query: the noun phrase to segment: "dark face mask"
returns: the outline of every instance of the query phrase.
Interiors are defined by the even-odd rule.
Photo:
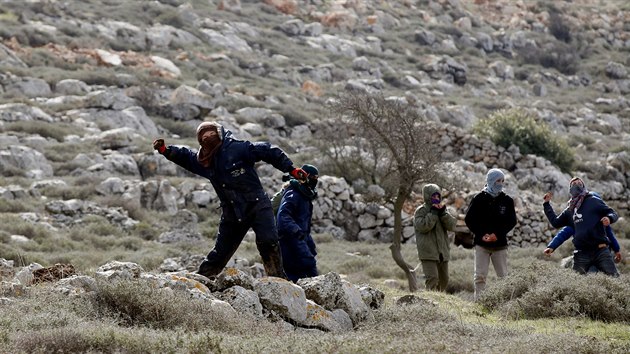
[[[441,202],[441,198],[440,194],[436,193],[431,196],[431,204],[439,204]]]
[[[307,180],[307,184],[309,188],[314,189],[316,188],[318,181],[318,180],[317,176],[311,177],[310,175]]]
[[[570,196],[574,198],[578,196],[584,192],[584,187],[578,184],[576,184],[570,187]]]

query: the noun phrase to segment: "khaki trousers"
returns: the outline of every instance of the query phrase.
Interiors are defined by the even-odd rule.
[[[475,256],[474,279],[474,297],[476,301],[485,289],[486,285],[486,280],[489,269],[489,264],[491,260],[496,274],[500,278],[508,275],[507,256],[507,249],[499,250],[492,250],[479,246],[475,246]]]

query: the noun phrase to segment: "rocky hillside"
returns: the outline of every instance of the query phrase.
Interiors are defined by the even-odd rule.
[[[470,183],[452,191],[448,196],[453,213],[463,213],[469,199],[482,185],[488,167],[498,166],[508,171],[508,191],[517,201],[519,220],[512,243],[521,246],[544,244],[553,235],[540,210],[543,191],[556,191],[556,206],[565,201],[566,187],[571,176],[543,157],[519,152],[518,146],[501,147],[471,132],[476,123],[501,108],[522,107],[569,143],[576,157],[573,174],[581,176],[624,216],[629,212],[630,158],[630,56],[630,6],[622,0],[605,2],[581,0],[551,2],[463,0],[355,1],[236,0],[76,1],[33,0],[0,2],[0,211],[7,221],[15,217],[59,232],[94,216],[141,237],[171,242],[202,237],[196,225],[199,212],[209,234],[217,215],[204,212],[218,203],[211,185],[186,173],[151,152],[151,141],[160,135],[169,143],[195,146],[194,127],[205,119],[217,119],[240,138],[271,141],[286,150],[297,164],[309,162],[323,165],[318,126],[331,117],[326,101],[343,91],[382,93],[416,106],[438,125],[453,172],[463,174]],[[362,193],[379,193],[379,186],[365,186],[343,179],[337,171],[325,171],[315,215],[317,231],[352,240],[390,241],[393,222],[390,206],[365,203]],[[259,171],[270,193],[280,185],[280,173],[264,165]],[[0,237],[19,239],[14,230],[0,227]],[[623,238],[630,230],[624,223],[616,230]],[[167,224],[160,213],[179,216]],[[413,236],[407,214],[405,237]],[[417,200],[412,200],[406,211],[411,214]]]

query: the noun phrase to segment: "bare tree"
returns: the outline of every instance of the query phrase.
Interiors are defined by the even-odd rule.
[[[406,273],[410,291],[417,291],[415,268],[406,262],[401,254],[402,234],[402,212],[404,203],[410,196],[414,186],[422,182],[435,181],[441,174],[441,151],[437,141],[436,127],[435,123],[428,121],[417,108],[399,99],[386,98],[381,94],[370,94],[353,92],[341,94],[332,104],[332,108],[337,117],[334,126],[336,130],[326,141],[328,151],[343,169],[345,174],[356,174],[349,179],[360,176],[370,183],[379,185],[385,189],[385,200],[392,203],[394,207],[394,233],[392,243],[390,247],[394,261]]]

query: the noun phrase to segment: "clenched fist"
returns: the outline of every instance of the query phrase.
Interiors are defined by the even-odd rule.
[[[153,141],[153,148],[156,150],[161,154],[163,154],[165,151],[166,149],[165,140],[160,138]]]

